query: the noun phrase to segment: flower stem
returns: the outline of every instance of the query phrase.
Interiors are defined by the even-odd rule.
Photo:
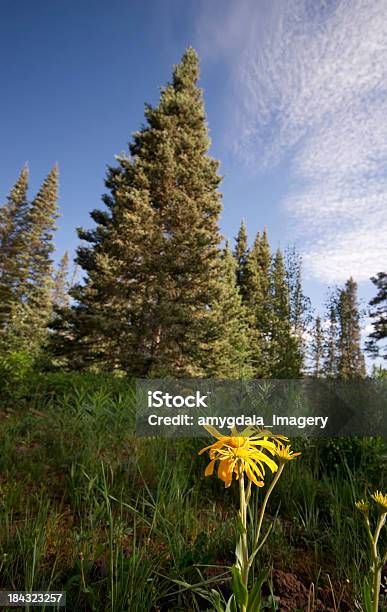
[[[247,496],[245,490],[244,474],[242,468],[239,471],[239,481],[240,503],[240,516],[243,529],[242,533],[240,537],[242,556],[242,561],[241,574],[243,583],[247,590],[248,586],[249,567],[248,560],[248,553],[247,530]],[[241,612],[246,612],[246,607],[242,606]]]
[[[245,498],[246,500],[246,506],[248,506],[250,500],[251,494],[251,490],[252,484],[251,480],[248,480],[248,481]]]
[[[269,498],[281,475],[284,467],[284,463],[281,463],[267,491],[261,508],[258,525],[256,531],[254,540],[252,553],[248,560],[248,564],[249,568],[250,568],[256,555],[258,551],[258,544],[264,516],[266,508]]]
[[[377,545],[381,530],[386,520],[386,514],[384,513],[379,515],[379,518],[375,532],[372,538],[372,543],[371,547],[372,551],[373,573],[373,601],[372,612],[378,612],[379,608],[379,596],[380,592],[381,580],[382,564],[379,557]]]

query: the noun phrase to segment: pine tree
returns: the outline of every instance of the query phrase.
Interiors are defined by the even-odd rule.
[[[26,220],[28,208],[27,194],[28,184],[28,167],[24,166],[14,187],[7,198],[7,203],[0,210],[0,334],[3,339],[1,344],[4,344],[4,340],[11,317],[25,290],[28,273],[27,268],[27,253],[28,247],[25,240]]]
[[[316,316],[312,339],[311,348],[311,357],[312,375],[317,378],[321,377],[323,372],[324,344],[324,335],[322,327],[321,320],[320,316]]]
[[[337,376],[338,358],[338,350],[337,346],[338,342],[338,322],[337,318],[338,298],[337,291],[331,291],[327,301],[327,322],[328,324],[327,331],[324,343],[324,350],[323,371],[325,376],[329,378],[333,378]]]
[[[272,263],[272,258],[267,229],[265,226],[262,237],[257,236],[256,243],[253,248],[256,253],[257,262],[259,267],[261,278],[261,286],[262,296],[265,301],[269,298],[270,290],[270,274]]]
[[[29,277],[27,293],[27,302],[29,311],[28,322],[29,328],[28,335],[41,343],[47,334],[47,326],[52,313],[53,265],[52,255],[55,249],[53,241],[53,234],[56,227],[55,222],[58,216],[57,208],[58,190],[58,167],[54,166],[48,175],[31,204],[27,218],[27,233],[30,252],[29,257]]]
[[[302,258],[294,246],[287,249],[285,258],[286,262],[286,281],[288,286],[289,296],[289,313],[293,335],[297,340],[299,348],[299,352],[302,356],[303,365],[306,359],[307,345],[307,335],[313,318],[311,312],[311,300],[304,294],[302,284]]]
[[[371,306],[370,313],[370,317],[372,321],[373,330],[369,335],[370,340],[367,343],[367,350],[371,355],[373,357],[383,356],[384,359],[387,359],[387,345],[384,346],[384,353],[381,352],[380,343],[386,342],[387,336],[387,273],[379,272],[377,276],[370,279],[378,290],[376,296],[370,301],[369,305]]]
[[[247,265],[249,252],[247,230],[244,221],[242,221],[238,234],[235,240],[236,242],[234,251],[234,255],[236,262],[236,274],[237,282],[242,298],[245,300],[247,296]]]
[[[256,375],[260,378],[270,377],[272,372],[272,316],[273,312],[272,303],[273,295],[271,290],[272,286],[272,278],[271,278],[273,259],[269,242],[267,229],[265,226],[262,236],[258,233],[254,242],[252,250],[252,259],[255,263],[257,272],[257,291],[254,299],[255,309],[255,328],[257,335],[257,353],[259,366],[257,370]]]
[[[4,259],[9,275],[13,270],[12,298],[8,303],[5,326],[2,337],[3,349],[10,351],[27,351],[33,357],[37,357],[47,339],[49,322],[52,311],[52,263],[51,255],[54,250],[53,237],[57,215],[58,168],[54,167],[47,177],[38,193],[32,202],[28,204],[26,196],[27,178],[26,170],[22,174],[19,189],[18,205],[14,209],[17,213],[14,218],[14,234],[7,233],[12,238],[8,241],[9,249]]]
[[[302,362],[303,364],[302,354],[297,337],[293,331],[290,314],[289,291],[286,276],[286,272],[284,258],[280,249],[278,249],[273,262],[271,291],[272,293],[270,359],[270,376],[273,378],[282,379],[299,378],[301,374]]]
[[[269,300],[270,292],[270,278],[272,262],[272,258],[270,246],[268,238],[267,228],[265,228],[262,237],[258,231],[251,250],[248,252],[246,260],[245,285],[246,300],[251,300],[258,305],[258,291],[261,305],[265,304]]]
[[[270,373],[270,341],[271,319],[270,275],[271,259],[271,254],[266,229],[263,236],[257,234],[252,247],[247,256],[244,289],[244,302],[248,315],[250,350],[250,357],[255,378],[267,378]]]
[[[53,309],[51,318],[49,324],[50,331],[45,351],[46,362],[50,368],[54,368],[67,369],[72,366],[76,368],[78,365],[76,357],[72,362],[68,360],[69,349],[72,345],[71,326],[70,322],[74,314],[70,305],[70,293],[71,289],[75,284],[75,277],[76,269],[74,268],[70,280],[68,271],[69,257],[67,250],[60,261],[53,279],[52,299]]]
[[[309,326],[312,321],[311,310],[311,302],[309,298],[304,295],[302,285],[302,258],[294,246],[286,249],[286,277],[289,290],[289,301],[290,317],[294,334],[298,337],[301,345],[304,345],[304,338]]]
[[[339,296],[337,313],[338,312],[339,331],[338,348],[339,353],[338,358],[337,373],[340,378],[351,378],[359,376],[365,376],[365,365],[364,356],[361,349],[361,341],[360,318],[357,301],[357,285],[351,276],[346,283]]]
[[[222,378],[233,378],[248,377],[252,372],[249,362],[249,344],[247,320],[247,313],[242,301],[239,289],[236,282],[236,263],[232,253],[227,244],[222,256],[221,289],[218,301],[214,303],[211,312],[214,324],[210,327],[208,336],[206,340],[207,350],[207,362],[205,369],[207,375]]]
[[[78,250],[77,261],[86,273],[85,282],[71,293],[77,302],[73,307],[71,319],[66,322],[67,336],[83,362],[96,362],[105,367],[117,367],[135,375],[161,375],[192,376],[204,374],[208,348],[204,341],[214,323],[211,308],[219,300],[221,285],[220,235],[218,225],[221,202],[218,186],[221,180],[217,172],[218,163],[208,155],[209,141],[201,89],[197,86],[199,75],[198,57],[193,49],[188,49],[174,70],[172,82],[162,89],[158,107],[146,106],[145,115],[148,124],[134,135],[129,157],[118,157],[118,167],[109,169],[106,184],[110,192],[104,199],[107,211],[93,211],[92,216],[97,228],[78,233],[89,245]]]
[[[300,342],[292,327],[289,297],[289,289],[283,254],[279,249],[273,261],[266,227],[263,234],[257,234],[252,248],[248,254],[246,264],[245,287],[245,297],[244,302],[247,312],[247,318],[249,329],[250,351],[253,374],[256,378],[295,378],[300,376],[303,360]]]

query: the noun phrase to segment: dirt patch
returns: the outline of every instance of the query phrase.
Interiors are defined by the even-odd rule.
[[[303,610],[307,606],[308,600],[308,590],[304,585],[294,574],[285,572],[281,570],[274,570],[273,575],[273,589],[275,594],[278,598],[279,610],[282,612],[290,612],[296,610]]]
[[[308,587],[293,573],[280,570],[273,570],[273,589],[277,600],[279,612],[289,612],[302,611],[308,609],[308,603],[315,602],[312,609],[316,612],[335,612],[333,597],[330,589],[326,588],[319,588],[314,594],[310,585]],[[352,610],[351,604],[342,599],[339,606],[340,611],[347,612]]]

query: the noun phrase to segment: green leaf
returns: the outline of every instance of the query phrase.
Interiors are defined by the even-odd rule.
[[[244,526],[243,525],[240,514],[238,512],[236,519],[236,525],[238,532],[241,536],[246,534],[247,532]]]
[[[366,576],[364,577],[362,593],[363,595],[363,602],[365,610],[365,612],[372,612],[372,601],[371,588],[368,581],[367,577]]]
[[[240,569],[235,565],[231,567],[232,579],[232,588],[235,599],[239,606],[247,606],[248,600],[248,593],[247,589],[242,580]]]
[[[267,579],[268,574],[268,570],[262,570],[259,575],[249,596],[247,608],[247,612],[260,612],[262,603],[261,592],[263,584]]]
[[[223,434],[220,434],[215,427],[206,424],[206,425],[203,426],[206,431],[212,436],[216,438],[216,439],[220,439],[218,438]]]
[[[214,589],[211,589],[211,602],[215,608],[216,612],[224,612],[224,609],[221,602],[221,597],[219,592]]]
[[[241,539],[239,539],[236,545],[235,552],[235,554],[237,562],[237,566],[240,568],[244,567],[243,566],[243,557],[242,544]]]
[[[226,612],[238,612],[236,604],[234,595],[232,595],[228,601],[227,604],[225,611]]]

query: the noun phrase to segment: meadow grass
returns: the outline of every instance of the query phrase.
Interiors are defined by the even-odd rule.
[[[22,388],[15,388],[1,400],[0,439],[0,582],[2,590],[66,590],[68,610],[120,612],[206,610],[209,605],[201,595],[202,588],[215,588],[225,596],[231,591],[227,566],[232,565],[237,532],[235,521],[237,494],[233,487],[225,491],[219,479],[205,479],[203,475],[206,459],[196,455],[204,440],[181,440],[139,439],[134,436],[135,388],[125,380],[106,375],[78,374],[49,374],[36,377]],[[316,594],[329,592],[333,610],[360,610],[362,579],[368,568],[367,541],[354,502],[370,490],[386,488],[384,444],[381,440],[327,441],[302,441],[302,460],[292,462],[274,492],[269,505],[268,519],[276,523],[266,546],[257,555],[255,570],[265,567],[291,573]],[[275,589],[269,583],[267,587],[267,610],[278,609]],[[258,499],[251,505],[252,521],[258,510]],[[188,585],[199,585],[193,591]]]

